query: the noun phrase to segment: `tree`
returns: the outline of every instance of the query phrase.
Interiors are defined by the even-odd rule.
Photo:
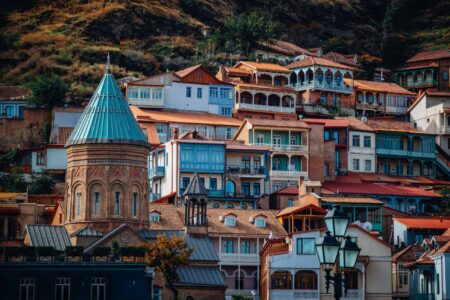
[[[145,262],[150,266],[154,267],[163,274],[166,282],[166,287],[170,289],[173,293],[174,299],[178,299],[178,290],[174,284],[179,280],[177,270],[178,266],[186,265],[193,251],[193,249],[188,248],[182,237],[173,236],[169,238],[164,235],[157,236],[156,243],[147,243],[145,246],[147,252],[145,256]]]
[[[450,215],[450,188],[446,187],[448,188],[443,188],[440,193],[442,196],[442,197],[439,202],[439,207],[438,209],[439,213],[443,214],[444,215]]]
[[[31,178],[31,182],[29,186],[29,193],[32,194],[47,194],[52,193],[53,190],[55,185],[55,182],[52,176],[48,174],[43,173],[38,175],[38,174],[33,173]]]
[[[13,173],[6,173],[0,174],[0,192],[12,192],[16,193],[21,192],[26,192],[26,183],[22,174],[20,168],[16,168],[11,172]]]
[[[382,60],[378,57],[370,55],[366,53],[360,56],[359,59],[363,72],[361,75],[362,79],[371,80],[373,80],[375,69],[380,66]]]
[[[27,86],[32,92],[32,96],[29,101],[30,103],[35,105],[40,108],[52,108],[56,106],[60,106],[64,103],[66,95],[69,89],[67,84],[59,77],[55,75],[51,74],[52,75],[40,75],[35,77]]]

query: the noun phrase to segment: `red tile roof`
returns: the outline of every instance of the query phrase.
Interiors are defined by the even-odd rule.
[[[381,195],[397,195],[401,196],[422,197],[441,197],[441,195],[437,193],[430,191],[425,190],[415,187],[409,187],[403,186],[382,184],[372,183],[352,183],[331,181],[327,181],[323,183],[323,188],[328,191],[328,194],[332,193],[355,194],[361,194],[368,195],[366,194]],[[323,191],[324,193],[327,191]]]
[[[352,67],[358,68],[359,66],[359,64],[354,60],[355,54],[349,55],[345,55],[337,52],[331,51],[330,52],[323,54],[322,57],[329,59],[336,62],[351,66]]]
[[[320,214],[321,214],[325,215],[327,212],[327,210],[320,207],[312,203],[302,206],[296,206],[288,207],[280,211],[276,216],[277,218],[280,217],[284,216],[298,213],[307,209],[311,208]]]
[[[275,194],[292,195],[298,195],[299,193],[298,188],[295,186],[289,186],[285,188],[277,191]]]
[[[305,58],[306,59],[296,61],[288,65],[287,64],[287,68],[292,69],[304,67],[308,66],[312,66],[317,65],[315,66],[333,67],[343,69],[352,70],[355,68],[339,63],[335,62],[331,60],[324,58],[312,56],[309,56]]]
[[[175,72],[174,74],[179,77],[182,78],[188,75],[195,70],[200,67],[201,67],[201,64],[199,64],[180,70]]]
[[[325,124],[323,125],[327,128],[346,128],[349,126],[349,122],[348,119],[343,118],[341,119],[317,119],[309,118],[300,119],[307,123],[318,123]]]
[[[428,217],[394,217],[393,220],[399,222],[403,224],[408,228],[417,229],[446,229],[450,228],[450,216],[435,216],[431,217]]]
[[[403,121],[399,121],[391,119],[379,118],[372,118],[367,121],[367,124],[371,127],[376,131],[396,132],[400,132],[420,134],[428,134],[418,130],[410,123]]]
[[[434,60],[446,58],[450,58],[450,53],[449,49],[444,49],[446,50],[439,50],[435,51],[423,52],[418,53],[406,61],[408,62],[408,63],[420,61],[429,60]]]
[[[251,61],[240,61],[234,66],[235,68],[242,64],[250,67],[259,71],[263,71],[279,73],[284,73],[288,74],[292,72],[287,68],[283,66],[277,64],[269,63],[263,63]]]
[[[410,245],[393,255],[392,260],[394,261],[411,262],[415,261],[420,257],[423,252],[423,248],[421,244],[417,243]]]
[[[253,73],[249,70],[241,68],[227,67],[225,67],[225,69],[228,73],[243,76],[251,76],[252,74]]]
[[[0,100],[14,100],[18,99],[23,100],[27,97],[31,95],[31,90],[21,86],[0,86]]]
[[[366,91],[378,92],[382,92],[398,94],[411,95],[415,95],[415,93],[411,92],[395,83],[386,82],[382,82],[362,80],[353,80],[348,78],[344,78],[344,82],[348,85],[352,85],[358,89]]]
[[[422,63],[414,64],[414,66],[410,66],[398,69],[396,70],[398,71],[402,71],[418,69],[423,68],[434,68],[438,67],[438,64],[434,62],[420,62]]]
[[[373,131],[373,129],[365,123],[363,122],[359,119],[355,117],[336,117],[336,120],[347,120],[348,122],[348,126],[350,129],[362,131]]]
[[[245,119],[244,121],[251,124],[255,126],[268,126],[280,128],[287,128],[304,129],[308,129],[310,128],[307,124],[301,120],[295,120],[290,121],[286,120],[279,120],[259,119]]]
[[[288,87],[284,86],[277,86],[261,85],[245,83],[238,83],[240,84],[236,84],[239,88],[240,89],[249,89],[266,90],[278,92],[288,92],[296,94],[297,92],[294,90]]]

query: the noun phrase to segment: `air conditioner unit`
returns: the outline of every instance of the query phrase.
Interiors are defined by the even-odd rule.
[[[224,222],[224,216],[220,215],[222,216],[219,216],[219,220],[220,222]]]
[[[255,220],[253,217],[249,217],[249,222],[253,224]]]

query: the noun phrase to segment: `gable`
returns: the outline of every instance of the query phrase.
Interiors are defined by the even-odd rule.
[[[210,74],[208,70],[202,66],[198,66],[200,67],[196,68],[181,78],[181,81],[185,83],[189,83],[208,84],[225,84],[219,80],[214,76]]]
[[[137,233],[132,229],[125,224],[122,225],[111,231],[85,249],[85,253],[91,253],[94,248],[101,247],[111,247],[113,242],[116,241],[119,245],[121,247],[139,246],[145,243],[145,239],[144,239]]]
[[[53,215],[51,220],[50,225],[64,225],[65,219],[65,215],[64,211],[60,202],[59,202]]]

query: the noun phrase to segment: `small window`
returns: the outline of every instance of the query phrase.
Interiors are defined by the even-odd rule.
[[[427,117],[427,123],[431,122],[430,121],[429,117],[428,119]]]
[[[365,171],[370,172],[371,170],[371,160],[365,160]]]
[[[213,191],[217,190],[217,178],[210,178],[210,190],[215,190]]]
[[[203,75],[203,70],[199,69],[197,73],[198,75],[198,77],[202,77]]]
[[[58,300],[69,300],[70,298],[70,278],[56,278],[55,283],[55,299]]]
[[[353,159],[353,169],[357,171],[360,170],[360,164],[359,166],[360,160],[358,159]]]
[[[42,149],[44,150],[38,150],[36,153],[36,165],[39,166],[46,166],[46,149]]]
[[[449,72],[448,71],[444,71],[443,74],[443,80],[449,80]]]
[[[156,212],[152,212],[151,214],[150,212],[150,216],[149,221],[153,223],[157,223],[160,222],[160,214]]]
[[[133,203],[132,208],[133,216],[136,217],[137,215],[137,193],[135,192],[133,192]]]
[[[370,148],[371,146],[371,137],[369,136],[364,136],[364,147]]]
[[[293,199],[288,199],[287,201],[287,205],[288,207],[292,207],[293,205],[293,201],[294,203]]]
[[[313,238],[298,238],[297,241],[297,255],[311,255],[315,254],[315,239]]]
[[[213,203],[212,207],[215,208],[220,208],[220,204],[218,203]]]
[[[188,177],[183,177],[182,180],[182,186],[185,190],[186,189],[190,182],[190,178]]]
[[[222,251],[223,249],[222,253],[226,253],[230,254],[233,253],[233,240],[223,240],[222,243],[223,247]]]
[[[234,208],[235,207],[233,203],[227,203],[226,206],[228,208]]]
[[[91,280],[91,300],[105,300],[106,298],[106,279],[103,277],[93,277]]]
[[[202,97],[202,88],[197,88],[197,98],[201,99]]]
[[[218,88],[216,87],[210,87],[210,97],[215,98],[219,97],[218,96]]]
[[[236,220],[234,216],[228,216],[226,217],[225,218],[225,225],[229,226],[230,227],[235,227],[236,225]]]
[[[256,143],[259,144],[264,144],[264,134],[258,134],[256,139]]]
[[[325,164],[324,167],[324,176],[329,176],[330,174],[330,169],[329,164]]]
[[[241,209],[245,209],[244,210],[248,208],[247,204],[245,203],[243,203],[240,205]]]
[[[21,278],[20,281],[20,300],[34,300],[35,298],[35,278]]]
[[[192,88],[190,87],[186,87],[186,97],[191,98]]]
[[[116,191],[115,194],[115,201],[114,214],[117,216],[121,215],[120,214],[120,200],[121,202],[120,196],[121,198],[120,192]]]
[[[241,241],[241,249],[240,253],[243,254],[249,254],[250,252],[250,241],[246,241],[248,240],[244,241]]]
[[[95,192],[94,195],[94,215],[98,216],[100,213],[100,194],[99,192]]]
[[[230,116],[232,112],[232,108],[228,107],[222,107],[221,110],[221,114],[226,116]]]
[[[360,136],[358,135],[354,135],[352,138],[352,146],[355,147],[360,147]]]
[[[437,294],[440,294],[440,283],[441,285],[440,280],[440,274],[436,274],[436,290]],[[447,75],[448,77],[448,72]]]
[[[81,213],[81,193],[79,192],[77,193],[76,194],[76,214],[78,217]]]
[[[266,219],[261,217],[257,218],[255,220],[255,226],[259,228],[264,228],[266,225]]]

